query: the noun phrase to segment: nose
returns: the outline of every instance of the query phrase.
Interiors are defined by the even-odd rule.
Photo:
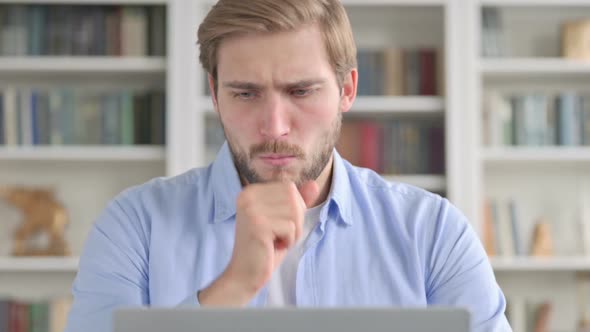
[[[288,102],[282,98],[281,94],[274,94],[265,98],[265,102],[261,107],[261,115],[259,129],[261,136],[267,140],[275,140],[286,137],[290,130],[290,115],[288,109]]]

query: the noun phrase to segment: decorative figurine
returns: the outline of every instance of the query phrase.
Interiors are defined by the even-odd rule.
[[[534,229],[532,247],[532,256],[544,257],[553,255],[553,246],[550,227],[548,223],[541,221],[537,222]]]
[[[56,200],[53,194],[50,190],[40,189],[33,189],[21,187],[11,187],[9,188],[0,188],[0,199],[3,199],[20,210],[22,212],[23,220],[17,227],[14,233],[13,255],[18,256],[63,256],[71,254],[69,250],[64,238],[65,228],[68,223],[68,218],[65,207]],[[47,235],[48,243],[46,247],[40,247],[34,244],[32,240],[45,233]]]

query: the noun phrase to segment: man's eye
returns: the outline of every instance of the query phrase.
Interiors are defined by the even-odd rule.
[[[292,95],[299,97],[301,97],[306,96],[310,94],[312,90],[310,89],[294,89],[296,90],[292,90]]]
[[[234,98],[238,98],[246,100],[251,99],[252,99],[257,95],[253,92],[238,92],[233,94]]]

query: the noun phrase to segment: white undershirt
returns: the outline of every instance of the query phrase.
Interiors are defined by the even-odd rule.
[[[290,249],[279,268],[274,272],[268,285],[268,293],[266,306],[273,307],[294,306],[296,303],[296,281],[298,264],[303,253],[303,246],[309,235],[315,226],[319,221],[320,211],[324,204],[322,204],[313,208],[309,209],[305,212],[305,218],[301,237],[295,246]]]

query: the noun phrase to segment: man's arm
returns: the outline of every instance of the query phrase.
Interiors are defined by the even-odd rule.
[[[117,200],[113,200],[108,206],[93,226],[85,245],[79,264],[79,270],[73,285],[74,302],[70,312],[65,332],[103,332],[112,330],[112,313],[115,308],[125,306],[139,306],[149,304],[148,281],[148,229],[140,223],[139,216],[128,214]]]
[[[439,211],[436,226],[426,233],[431,239],[424,242],[427,258],[425,268],[427,272],[426,286],[429,305],[454,306],[469,309],[471,316],[471,331],[512,331],[504,314],[506,303],[505,298],[495,279],[494,274],[484,249],[476,234],[463,215],[446,200],[443,200]]]

